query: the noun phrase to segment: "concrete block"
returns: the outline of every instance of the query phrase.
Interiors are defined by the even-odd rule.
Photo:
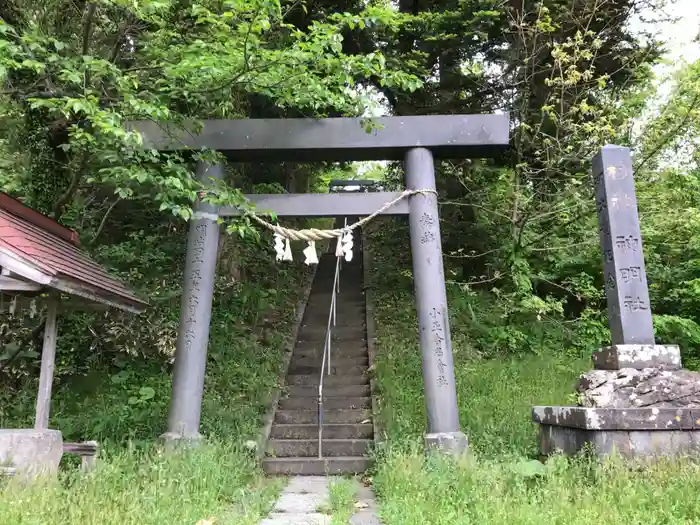
[[[700,409],[670,409],[648,408],[624,409],[605,409],[574,407],[548,406],[533,408],[533,421],[540,425],[539,445],[540,453],[546,455],[561,453],[572,455],[587,449],[600,458],[615,454],[631,459],[696,455],[700,452]]]
[[[450,455],[457,456],[464,454],[468,451],[468,439],[465,433],[459,432],[446,432],[442,433],[429,433],[425,435],[424,442],[426,451],[432,451],[436,450]]]
[[[377,516],[376,512],[372,511],[360,511],[353,515],[350,520],[350,525],[382,525]]]
[[[0,465],[15,468],[15,475],[25,478],[32,478],[44,475],[53,475],[57,473],[60,461],[63,454],[63,442],[61,432],[56,430],[14,429],[0,429]]]
[[[324,497],[328,495],[329,478],[322,476],[306,476],[302,477],[298,476],[296,477],[291,477],[288,484],[283,491],[283,494],[304,494],[313,493]]]

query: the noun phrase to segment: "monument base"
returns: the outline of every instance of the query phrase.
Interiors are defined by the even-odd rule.
[[[424,441],[426,452],[437,451],[453,456],[459,456],[465,454],[468,449],[468,439],[465,433],[459,432],[446,432],[444,433],[429,433],[424,436]]]
[[[630,459],[697,455],[700,451],[700,410],[684,408],[589,408],[570,406],[535,406],[532,412],[533,421],[540,425],[539,448],[542,455],[561,453],[572,455],[586,450],[601,458],[614,454]]]
[[[592,358],[595,370],[617,370],[629,368],[636,369],[654,368],[668,370],[677,370],[682,368],[680,348],[676,345],[642,344],[618,344],[604,347],[593,353]]]
[[[63,454],[63,442],[61,432],[56,430],[14,429],[0,429],[0,466],[6,467],[6,471],[18,477],[29,479],[45,475],[51,476],[58,472],[59,464]]]

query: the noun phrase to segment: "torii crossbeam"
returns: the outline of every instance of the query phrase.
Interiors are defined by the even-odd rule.
[[[163,126],[149,121],[131,122],[128,127],[143,134],[144,147],[167,151],[216,149],[233,162],[264,161],[282,162],[404,160],[407,190],[427,190],[412,196],[387,210],[386,214],[409,216],[413,268],[428,419],[428,432],[425,437],[426,447],[437,447],[459,454],[467,448],[467,437],[460,431],[436,194],[433,158],[493,157],[508,148],[510,123],[508,114],[494,115],[445,115],[386,117],[374,119],[375,128],[369,133],[361,118],[300,119],[206,120],[199,132],[193,124]],[[219,232],[217,220],[220,216],[239,215],[238,210],[229,208],[218,210],[211,205],[200,201],[190,226],[173,384],[173,395],[166,439],[198,439]],[[249,195],[261,212],[273,211],[279,216],[367,216],[399,194],[390,192],[339,194]],[[223,178],[223,166],[198,162],[197,175],[202,180]]]

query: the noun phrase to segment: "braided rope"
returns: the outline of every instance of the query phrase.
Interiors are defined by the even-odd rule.
[[[313,241],[320,241],[326,239],[334,239],[339,237],[345,233],[352,231],[366,224],[396,204],[403,199],[414,195],[421,194],[425,195],[431,193],[437,195],[437,191],[430,189],[418,189],[414,190],[405,190],[399,196],[387,203],[370,215],[361,219],[355,223],[344,228],[334,229],[307,229],[297,230],[276,225],[268,222],[254,214],[250,214],[250,217],[259,224],[286,239],[292,240]]]

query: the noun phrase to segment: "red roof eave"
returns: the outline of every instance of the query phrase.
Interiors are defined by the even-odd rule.
[[[0,192],[0,249],[11,254],[15,258],[44,274],[51,277],[50,286],[71,294],[89,298],[94,301],[138,312],[143,311],[148,303],[142,300],[79,249],[77,234]]]

